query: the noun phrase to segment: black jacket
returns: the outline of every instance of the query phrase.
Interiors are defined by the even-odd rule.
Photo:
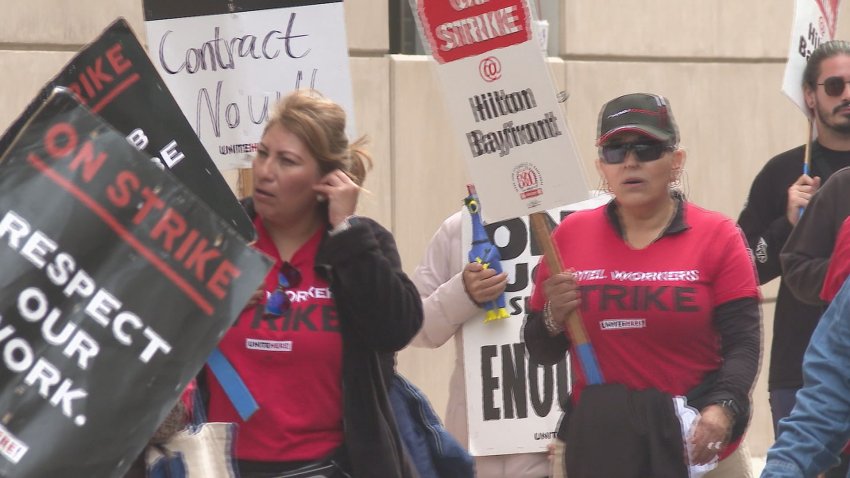
[[[835,173],[829,181],[822,185],[820,190],[815,194],[780,254],[785,280],[792,292],[803,302],[815,305],[826,305],[819,296],[833,251],[838,233],[845,219],[850,218],[850,168],[845,168]]]
[[[801,146],[782,153],[769,160],[753,180],[746,204],[738,219],[738,223],[745,234],[747,241],[755,256],[759,282],[764,284],[781,275],[775,308],[768,381],[768,390],[802,387],[802,369],[803,355],[823,309],[819,306],[809,304],[795,297],[780,266],[780,252],[791,234],[792,226],[786,217],[788,189],[801,175],[805,148]],[[820,176],[823,185],[835,171],[850,164],[850,154],[826,149],[815,141],[812,145],[811,176]]]
[[[316,266],[326,275],[335,299],[343,341],[343,413],[345,442],[355,478],[416,477],[416,473],[405,455],[388,397],[388,391],[395,364],[395,352],[402,350],[420,329],[423,318],[422,305],[417,289],[402,270],[400,259],[392,234],[372,219],[362,218],[360,223],[335,236],[325,236],[316,259]]]

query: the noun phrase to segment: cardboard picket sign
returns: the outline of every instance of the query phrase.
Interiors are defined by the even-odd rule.
[[[588,188],[579,155],[556,94],[549,70],[534,34],[527,0],[417,0],[422,36],[431,47],[445,104],[452,123],[453,135],[483,204],[483,216],[490,222],[525,216],[585,199]]]
[[[522,324],[527,311],[527,302],[532,293],[534,272],[543,253],[539,248],[527,216],[490,224],[484,227],[499,250],[502,268],[508,275],[508,284],[504,294],[511,318],[485,323],[483,310],[480,317],[469,320],[463,325],[463,350],[465,369],[469,447],[471,454],[478,456],[543,452],[554,437],[562,412],[561,405],[568,399],[569,379],[569,363],[565,360],[554,366],[545,366],[534,363],[527,355],[522,338]],[[580,202],[551,209],[545,213],[552,228],[571,212],[601,206],[610,201],[610,196],[602,195]],[[466,259],[472,238],[471,227],[468,213],[464,211],[462,230],[462,257]]]
[[[805,102],[802,86],[803,75],[808,59],[814,50],[823,42],[833,40],[835,35],[840,0],[795,0],[795,12],[791,32],[789,51],[783,78],[782,91],[807,117],[811,118],[811,113]]]
[[[223,170],[248,167],[269,115],[277,101],[286,94],[301,87],[315,89],[341,106],[347,112],[346,130],[350,139],[355,137],[353,98],[343,4],[342,0],[217,0],[199,2],[182,2],[170,0],[144,0],[145,23],[150,53],[156,67],[216,165]]]
[[[6,151],[15,137],[24,126],[23,122],[38,109],[56,86],[67,87],[78,95],[80,101],[125,135],[128,141],[170,172],[212,208],[215,213],[225,220],[245,238],[251,240],[254,236],[253,226],[226,182],[200,142],[163,81],[159,76],[138,40],[124,19],[117,19],[95,40],[80,51],[40,92],[27,108],[26,113],[13,123],[0,139],[0,156]]]
[[[80,104],[72,93],[60,91],[51,95],[36,112],[19,119],[16,138],[9,142],[0,165],[0,266],[4,270],[0,296],[0,477],[121,477],[178,398],[269,271],[272,261],[247,245],[241,235],[171,175],[163,172],[107,123]]]

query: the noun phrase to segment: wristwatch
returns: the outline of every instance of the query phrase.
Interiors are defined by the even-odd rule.
[[[733,421],[737,419],[740,414],[740,408],[737,403],[734,399],[723,399],[725,400],[720,400],[713,403],[722,407],[729,414]]]
[[[340,233],[349,229],[360,222],[359,216],[353,215],[348,216],[341,222],[330,230],[329,235],[334,236]]]

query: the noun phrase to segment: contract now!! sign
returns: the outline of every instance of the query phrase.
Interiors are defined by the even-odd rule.
[[[533,33],[530,10],[525,0],[418,0],[417,7],[423,36],[431,47],[442,87],[443,97],[451,118],[454,136],[484,205],[482,212],[488,222],[511,219],[586,199],[587,186],[575,146],[558,101],[548,68]]]

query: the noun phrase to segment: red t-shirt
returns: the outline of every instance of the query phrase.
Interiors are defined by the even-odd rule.
[[[343,442],[341,369],[342,365],[342,343],[336,311],[328,283],[314,274],[314,260],[324,231],[320,230],[295,252],[289,262],[299,271],[302,278],[299,286],[285,290],[292,304],[284,315],[276,319],[263,319],[264,304],[244,310],[235,325],[228,330],[219,345],[223,354],[232,364],[261,408],[244,423],[211,373],[207,371],[210,392],[209,421],[238,422],[236,458],[246,460],[278,462],[312,460],[326,456]],[[258,238],[254,247],[275,259],[275,266],[266,278],[264,288],[270,293],[278,287],[278,274],[282,261],[259,217],[255,222]]]
[[[553,233],[553,240],[560,253],[564,268],[575,268],[581,292],[581,316],[588,337],[592,344],[606,383],[620,383],[635,391],[653,388],[674,395],[683,395],[701,382],[707,373],[719,368],[721,363],[720,337],[712,322],[714,307],[729,301],[745,297],[759,298],[759,292],[753,263],[741,233],[731,219],[684,202],[684,221],[689,227],[681,231],[667,234],[640,251],[632,249],[619,235],[607,216],[605,206],[593,210],[576,212],[566,217]],[[540,262],[531,299],[531,309],[541,311],[545,300],[540,284],[550,275],[545,262]],[[574,376],[573,399],[575,404],[586,384],[586,379],[575,354],[570,354]]]

